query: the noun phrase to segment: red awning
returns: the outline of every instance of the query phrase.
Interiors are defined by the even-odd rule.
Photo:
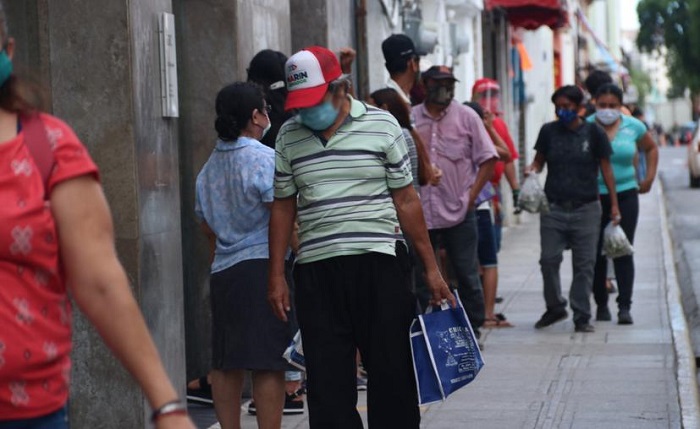
[[[568,16],[562,4],[561,0],[486,0],[486,6],[488,10],[499,7],[506,10],[509,22],[515,27],[521,27],[529,30],[533,30],[543,25],[556,29],[565,26],[568,22]]]
[[[486,0],[487,6],[490,9],[496,7],[508,8],[531,7],[540,7],[554,9],[561,9],[561,0]]]

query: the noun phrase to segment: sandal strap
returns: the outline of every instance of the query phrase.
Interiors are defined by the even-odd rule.
[[[292,393],[287,395],[290,399],[295,399],[300,397],[306,394],[306,391],[303,387],[299,389]]]
[[[211,392],[211,385],[208,381],[208,377],[207,376],[203,376],[199,378],[199,379],[200,390],[207,392]]]

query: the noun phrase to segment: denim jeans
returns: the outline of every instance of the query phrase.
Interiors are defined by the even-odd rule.
[[[19,420],[5,421],[0,421],[0,429],[67,429],[69,428],[66,408],[64,407],[57,411],[45,416],[37,418]]]
[[[477,212],[478,238],[478,261],[482,268],[494,268],[498,266],[496,239],[494,235],[494,225],[492,222],[492,214],[490,210],[479,209]]]
[[[437,249],[441,244],[446,250],[449,262],[458,282],[457,289],[470,321],[473,327],[477,328],[483,325],[485,314],[483,290],[479,276],[477,256],[478,240],[476,212],[471,210],[460,224],[448,228],[428,230],[433,249]],[[416,294],[422,309],[426,309],[431,296],[423,277],[419,275],[416,279]],[[423,273],[422,262],[418,272]]]
[[[494,236],[495,241],[496,245],[496,252],[499,253],[501,248],[502,236],[502,231],[503,227],[502,220],[502,215],[500,215],[496,217],[496,221],[493,226]]]
[[[553,203],[550,212],[540,216],[541,254],[540,263],[544,286],[544,294],[547,310],[554,311],[565,309],[567,302],[562,296],[560,272],[560,266],[563,259],[563,252],[567,247],[572,249],[573,279],[569,293],[570,304],[574,314],[574,323],[578,325],[588,323],[591,317],[590,300],[592,289],[600,224],[601,210],[601,205],[599,201],[594,201],[572,209],[567,209]]]

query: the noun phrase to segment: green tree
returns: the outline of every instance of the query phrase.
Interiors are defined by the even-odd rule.
[[[660,51],[663,46],[667,48],[667,65],[674,92],[682,92],[685,88],[689,88],[692,94],[700,94],[700,52],[697,48],[697,44],[700,39],[700,0],[641,0],[637,8],[640,25],[640,30],[637,39],[637,44],[642,52]]]
[[[637,104],[641,106],[645,106],[647,96],[651,93],[652,87],[651,78],[645,73],[640,69],[629,66],[628,67],[632,84],[637,88],[638,94],[638,100]]]

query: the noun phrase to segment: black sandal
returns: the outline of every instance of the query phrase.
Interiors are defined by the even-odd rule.
[[[190,403],[191,402],[206,404],[213,404],[213,398],[212,394],[211,385],[208,381],[208,376],[203,376],[198,379],[199,385],[199,389],[192,389],[188,388],[186,393],[187,399]]]

